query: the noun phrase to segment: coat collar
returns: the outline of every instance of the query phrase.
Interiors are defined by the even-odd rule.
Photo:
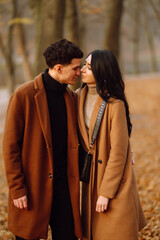
[[[42,74],[44,73],[40,73],[39,75],[35,77],[34,82],[34,87],[37,92],[42,91],[40,90],[44,90],[44,86],[42,78]]]
[[[46,93],[44,86],[42,77],[42,73],[41,72],[34,80],[34,87],[37,93],[36,94],[34,97],[35,99],[37,110],[39,119],[43,133],[46,143],[48,150],[49,148],[50,155],[52,158],[52,139],[51,132],[50,119],[48,105]],[[77,133],[75,127],[72,127],[76,125],[75,124],[73,114],[75,114],[74,110],[75,108],[74,101],[72,98],[71,90],[67,87],[65,92],[64,93],[64,97],[66,105],[67,114],[68,132],[71,134],[68,134],[68,145],[73,147],[74,145],[76,146],[79,144],[76,142],[77,138]],[[69,136],[75,136],[71,138]]]
[[[89,150],[90,142],[91,142],[91,138],[93,131],[97,116],[102,102],[102,98],[98,95],[98,96],[95,103],[91,116],[91,118],[89,130],[89,138],[88,136],[84,120],[84,108],[85,100],[87,92],[87,86],[86,86],[80,91],[79,98],[79,106],[78,119],[79,127],[81,134],[82,137],[88,150]]]
[[[45,90],[43,82],[42,75],[44,73],[40,73],[39,75],[35,77],[34,82],[34,87],[37,92]],[[67,86],[66,88],[67,94],[68,92],[70,96],[70,92]]]

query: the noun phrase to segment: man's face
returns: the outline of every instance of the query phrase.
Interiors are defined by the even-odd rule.
[[[61,83],[64,83],[72,85],[75,84],[77,77],[80,76],[80,67],[81,59],[75,58],[73,59],[72,59],[71,63],[67,65],[64,65],[62,69],[61,78]]]

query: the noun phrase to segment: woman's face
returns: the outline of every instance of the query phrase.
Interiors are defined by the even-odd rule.
[[[81,69],[82,77],[82,81],[87,84],[93,84],[97,83],[95,81],[95,79],[92,72],[91,67],[91,59],[92,55],[90,54],[85,61],[83,67]]]

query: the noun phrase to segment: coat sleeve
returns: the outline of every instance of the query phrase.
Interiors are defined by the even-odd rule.
[[[112,104],[111,115],[111,120],[110,139],[110,143],[111,147],[110,150],[109,157],[105,171],[100,187],[99,194],[100,195],[107,197],[111,199],[115,197],[122,178],[125,166],[126,158],[127,158],[128,140],[128,131],[126,117],[126,113],[124,104],[121,100],[117,102]]]
[[[27,194],[27,191],[24,180],[24,176],[22,166],[22,147],[23,141],[24,125],[24,120],[23,107],[20,99],[17,92],[15,92],[11,97],[8,107],[6,116],[6,120],[5,124],[3,142],[3,149],[5,165],[7,181],[8,181],[9,189],[12,199],[16,199],[23,196]]]

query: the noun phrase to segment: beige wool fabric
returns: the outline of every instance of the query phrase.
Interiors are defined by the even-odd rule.
[[[130,141],[128,135],[126,116],[124,103],[122,101],[111,98],[109,103],[107,103],[97,138],[92,150],[93,157],[92,161],[90,179],[89,184],[83,183],[82,186],[82,223],[83,235],[82,240],[91,240],[91,233],[93,240],[106,240],[110,239],[115,240],[138,240],[138,231],[142,229],[146,224],[146,222],[140,201],[138,193],[134,168],[132,164]],[[98,94],[91,116],[89,128],[89,136],[87,132],[84,119],[84,108],[87,91],[87,85],[82,89],[77,90],[78,100],[78,121],[80,132],[81,143],[86,150],[89,150],[89,145],[94,126],[99,109],[103,99]],[[110,199],[107,211],[103,213],[98,213],[95,211],[97,199],[99,195],[107,197]]]
[[[88,85],[88,89],[85,101],[84,110],[84,119],[86,126],[88,134],[89,132],[89,128],[91,116],[93,110],[98,94],[96,89],[96,85]]]

